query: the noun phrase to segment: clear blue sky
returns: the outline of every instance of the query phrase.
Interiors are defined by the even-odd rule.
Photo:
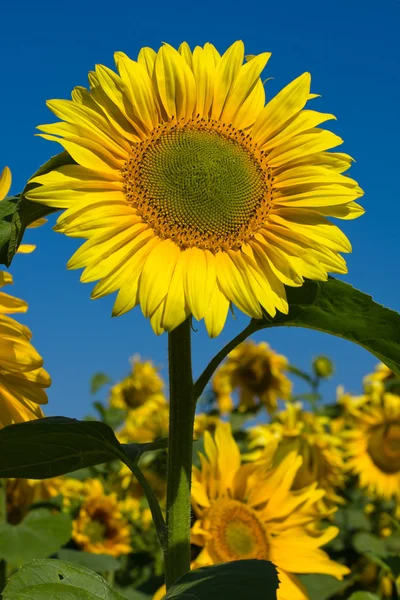
[[[312,107],[338,116],[332,127],[346,142],[341,148],[357,159],[351,174],[366,191],[363,201],[367,211],[363,218],[342,225],[353,244],[353,253],[348,259],[349,273],[344,280],[373,295],[376,301],[400,311],[399,282],[399,234],[400,212],[399,181],[400,13],[400,0],[304,0],[263,1],[258,3],[205,1],[201,2],[113,2],[72,0],[68,3],[23,1],[3,5],[0,43],[2,81],[0,166],[8,165],[13,171],[12,193],[18,193],[30,175],[58,149],[56,144],[34,137],[35,126],[54,120],[45,105],[47,99],[68,98],[74,85],[87,85],[87,73],[97,62],[113,67],[113,52],[121,50],[135,58],[142,45],[157,48],[164,41],[176,46],[184,39],[192,46],[210,41],[222,52],[236,39],[244,39],[247,53],[273,52],[265,75],[275,78],[266,85],[269,98],[303,71],[312,72],[312,91],[323,95]],[[95,371],[104,370],[117,380],[129,370],[128,357],[137,352],[166,368],[167,335],[157,338],[137,308],[121,318],[110,319],[113,297],[90,301],[91,285],[79,283],[79,272],[66,270],[66,262],[80,242],[54,233],[49,225],[29,232],[24,241],[37,242],[38,250],[30,256],[17,256],[11,267],[16,282],[12,293],[29,301],[29,312],[21,319],[33,329],[33,340],[54,380],[46,413],[80,417],[89,411],[89,379]],[[297,365],[305,368],[315,354],[326,353],[334,359],[337,369],[336,377],[324,387],[328,399],[334,397],[337,383],[343,383],[348,390],[358,392],[362,376],[376,364],[376,359],[355,345],[316,332],[284,328],[258,334],[255,339],[265,339]],[[210,342],[201,323],[194,336],[194,370],[197,375],[212,355],[248,322],[239,312],[236,323],[230,318],[222,336]]]

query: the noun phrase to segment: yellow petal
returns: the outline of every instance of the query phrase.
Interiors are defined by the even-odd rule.
[[[211,116],[214,120],[219,120],[229,93],[243,63],[244,55],[244,45],[242,41],[237,41],[230,46],[221,58],[216,67],[215,78],[214,95]]]
[[[193,57],[193,71],[196,83],[196,103],[195,114],[204,115],[208,115],[213,100],[214,90],[215,66],[214,59],[212,52],[209,46],[204,49],[198,46],[194,48]]]
[[[184,252],[181,252],[176,263],[174,271],[172,275],[168,292],[163,309],[162,322],[162,326],[166,331],[171,331],[186,319],[190,313],[190,309],[186,299],[184,287],[184,280],[186,265],[186,259],[184,256]]]
[[[151,80],[153,75],[156,58],[157,54],[152,48],[148,47],[143,47],[140,51],[138,57],[138,61],[146,70]]]
[[[313,128],[329,120],[336,119],[335,115],[309,110],[303,110],[285,127],[278,133],[263,144],[263,150],[269,150],[285,142],[296,135]]]
[[[303,157],[335,147],[343,143],[343,141],[340,137],[329,131],[321,129],[315,128],[292,138],[286,142],[273,149],[268,157],[268,164],[272,167],[278,167],[293,160],[301,156]]]
[[[186,299],[192,313],[197,320],[202,319],[208,308],[216,281],[216,272],[214,255],[209,251],[194,247],[186,250],[184,254],[186,261],[186,271],[184,277],[184,286]]]
[[[159,240],[159,244],[154,248],[148,256],[142,272],[139,291],[139,296],[141,308],[144,315],[147,319],[154,311],[167,294],[176,262],[181,251],[173,241],[167,239],[165,240]]]
[[[259,302],[249,284],[246,274],[240,271],[226,252],[218,252],[215,256],[217,271],[217,278],[221,289],[226,298],[234,303],[241,310],[246,314],[254,318],[261,318],[262,312]]]
[[[209,306],[204,315],[205,326],[210,337],[211,338],[217,337],[221,332],[225,324],[229,308],[229,301],[222,292],[217,282],[214,287]]]
[[[183,58],[172,46],[164,45],[160,49],[157,55],[155,66],[156,81],[159,94],[165,110],[169,118],[175,117],[178,121],[182,118],[187,119],[192,118],[196,103],[196,86],[193,73]]]
[[[4,199],[8,193],[10,189],[12,180],[11,172],[9,168],[5,166],[0,176],[0,201]]]

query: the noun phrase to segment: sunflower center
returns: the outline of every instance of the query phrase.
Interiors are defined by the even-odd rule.
[[[249,359],[246,363],[238,368],[238,378],[241,386],[245,387],[255,395],[260,396],[272,386],[273,378],[269,361],[261,357],[255,357]]]
[[[148,138],[136,146],[123,172],[127,198],[143,218],[155,231],[159,237],[172,239],[183,248],[195,246],[213,251],[239,247],[251,237],[263,221],[271,203],[270,174],[263,155],[252,142],[250,137],[242,132],[213,120],[198,118],[185,123],[169,122],[155,129]]]
[[[225,562],[249,558],[268,559],[269,546],[265,527],[255,511],[241,502],[234,500],[220,499],[215,502],[207,516],[206,527],[211,535],[207,542],[207,550],[215,562]]]
[[[375,429],[371,436],[368,446],[368,451],[373,461],[383,472],[390,473],[395,473],[400,471],[400,423],[392,423],[392,424],[381,426]]]

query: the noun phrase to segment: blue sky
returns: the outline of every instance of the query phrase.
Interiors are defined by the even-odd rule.
[[[210,41],[222,52],[236,39],[244,39],[247,53],[273,52],[266,70],[268,98],[301,73],[309,70],[312,75],[312,91],[323,96],[313,102],[313,109],[334,113],[338,120],[327,124],[346,141],[340,150],[350,153],[357,161],[351,172],[366,192],[363,203],[367,211],[363,218],[342,225],[353,244],[353,254],[348,257],[349,273],[344,280],[373,295],[376,301],[400,311],[398,237],[400,217],[400,203],[398,182],[400,125],[399,115],[400,0],[336,0],[332,2],[317,0],[247,3],[196,2],[114,2],[72,0],[66,4],[43,0],[33,3],[24,0],[2,6],[2,32],[0,38],[1,73],[2,77],[0,167],[7,165],[13,170],[12,193],[18,193],[32,173],[53,154],[58,153],[58,145],[34,137],[35,125],[54,121],[44,102],[53,98],[68,98],[74,85],[87,85],[87,73],[97,62],[113,67],[113,52],[120,50],[135,58],[142,45],[157,48],[164,41],[176,46],[184,39],[192,46]],[[39,246],[31,256],[17,256],[11,268],[16,282],[11,292],[29,301],[29,312],[20,319],[33,329],[33,341],[45,359],[45,365],[53,379],[47,413],[81,417],[90,410],[89,381],[92,374],[101,369],[117,380],[129,370],[128,356],[139,353],[167,370],[167,336],[155,337],[138,308],[117,319],[110,319],[113,297],[90,301],[91,284],[80,284],[78,271],[67,271],[66,262],[80,242],[52,232],[50,225],[29,232],[25,239]],[[279,328],[255,335],[256,340],[264,339],[296,365],[305,369],[316,354],[327,353],[336,363],[336,377],[323,386],[327,399],[334,399],[337,384],[342,383],[349,391],[358,392],[362,376],[378,361],[361,348],[324,334],[298,329]],[[201,323],[193,337],[194,373],[199,374],[212,355],[246,325],[248,319],[237,311],[237,321],[229,319],[223,334],[210,342]]]

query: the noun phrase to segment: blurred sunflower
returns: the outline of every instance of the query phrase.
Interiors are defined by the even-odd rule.
[[[393,371],[383,363],[379,363],[376,367],[374,372],[369,374],[364,377],[363,382],[365,393],[372,395],[372,394],[381,395],[387,388],[390,384],[390,390],[386,390],[398,394],[400,391],[400,384],[394,380],[398,379]]]
[[[169,405],[163,396],[159,395],[159,397],[148,399],[146,403],[135,410],[129,412],[123,425],[117,435],[121,443],[126,443],[135,442],[140,443],[151,442],[168,436],[169,422]]]
[[[129,410],[136,409],[146,403],[150,398],[154,401],[158,401],[160,405],[165,404],[165,399],[162,393],[165,385],[157,370],[154,366],[151,361],[142,362],[138,356],[134,356],[132,360],[132,371],[128,376],[111,388],[109,402],[110,406],[114,408],[120,408]]]
[[[293,482],[302,463],[302,458],[292,451],[275,469],[271,463],[276,446],[271,443],[269,456],[265,455],[265,464],[242,464],[239,449],[232,436],[229,424],[224,423],[217,427],[214,440],[209,433],[205,433],[205,456],[201,455],[201,469],[194,468],[192,495],[195,520],[192,531],[192,542],[202,548],[192,567],[196,567],[235,560],[254,558],[270,560],[278,567],[280,583],[277,600],[307,600],[307,595],[294,573],[326,573],[341,579],[350,571],[346,567],[331,560],[320,547],[335,537],[339,530],[335,527],[329,527],[323,530],[319,529],[313,508],[325,493],[311,485],[296,491],[291,491]]]
[[[32,335],[28,328],[6,315],[26,312],[28,307],[27,303],[4,292],[0,291],[0,427],[15,423],[27,421],[42,417],[44,417],[40,406],[48,402],[44,389],[50,386],[51,382],[50,375],[42,368],[43,360],[30,342]],[[0,289],[5,285],[14,283],[10,272],[0,272]]]
[[[0,201],[4,199],[7,195],[10,189],[12,181],[12,177],[10,169],[7,167],[5,167],[0,175]],[[33,244],[20,244],[17,250],[17,253],[27,254],[33,252],[37,246]],[[35,221],[26,227],[29,228],[36,228],[42,225],[48,221],[44,218],[40,218]]]
[[[303,461],[294,478],[291,489],[298,490],[314,483],[326,491],[322,504],[342,502],[342,498],[336,493],[337,489],[342,487],[345,480],[343,454],[341,447],[342,443],[341,439],[330,432],[330,419],[303,410],[301,404],[289,404],[286,410],[276,414],[276,421],[271,424],[257,426],[248,430],[250,440],[249,447],[251,451],[246,457],[252,460],[261,460],[265,453],[270,454],[270,443],[278,443],[273,458],[273,466],[278,466],[288,455],[294,451],[301,457]]]
[[[208,431],[213,434],[216,428],[221,421],[220,417],[218,415],[203,413],[199,413],[195,415],[194,430],[194,438],[199,438],[203,436],[205,431]]]
[[[347,413],[349,429],[343,432],[347,461],[346,466],[349,471],[358,475],[360,487],[366,488],[368,492],[380,498],[400,500],[400,396],[389,393],[385,393],[377,397],[373,395],[367,400],[357,406],[350,406]]]
[[[131,550],[131,532],[129,524],[122,514],[120,504],[115,493],[106,494],[100,480],[94,479],[85,482],[85,497],[77,516],[73,521],[72,539],[84,551],[97,554],[106,554],[117,557],[124,554],[128,554]]]
[[[310,98],[310,73],[300,75],[265,105],[265,93],[261,75],[271,53],[263,53],[244,63],[244,44],[238,40],[221,56],[210,42],[191,51],[186,42],[177,50],[165,43],[158,51],[143,47],[136,62],[120,51],[114,55],[118,73],[100,64],[89,75],[90,89],[74,88],[71,101],[51,100],[47,106],[63,121],[39,127],[43,138],[59,142],[77,164],[65,166],[31,180],[39,185],[26,194],[30,200],[66,210],[58,219],[56,231],[87,240],[68,262],[69,268],[85,268],[80,280],[90,282],[101,279],[91,294],[94,299],[119,290],[112,313],[119,316],[139,304],[157,334],[174,329],[191,314],[198,320],[203,319],[210,336],[217,336],[224,326],[230,302],[251,317],[261,318],[264,310],[272,316],[289,311],[284,285],[301,286],[305,278],[326,281],[328,272],[346,273],[346,265],[339,252],[351,252],[351,245],[345,235],[325,217],[351,219],[360,216],[364,210],[355,202],[363,193],[355,180],[341,174],[349,168],[353,160],[347,154],[325,152],[342,143],[342,138],[317,126],[335,117],[304,108]]]
[[[7,521],[12,524],[18,524],[23,518],[28,511],[31,505],[38,502],[42,502],[50,499],[60,494],[62,483],[61,477],[40,480],[24,479],[19,478],[15,479],[7,479],[6,491],[7,505]]]
[[[291,381],[285,376],[284,371],[288,366],[287,358],[272,351],[267,343],[263,342],[257,344],[252,341],[246,341],[235,348],[228,356],[226,361],[215,373],[213,380],[213,387],[221,413],[231,412],[233,406],[232,393],[236,388],[239,392],[239,411],[243,412],[257,406],[257,399],[270,412],[276,411],[278,398],[287,400],[290,396],[292,385]]]

